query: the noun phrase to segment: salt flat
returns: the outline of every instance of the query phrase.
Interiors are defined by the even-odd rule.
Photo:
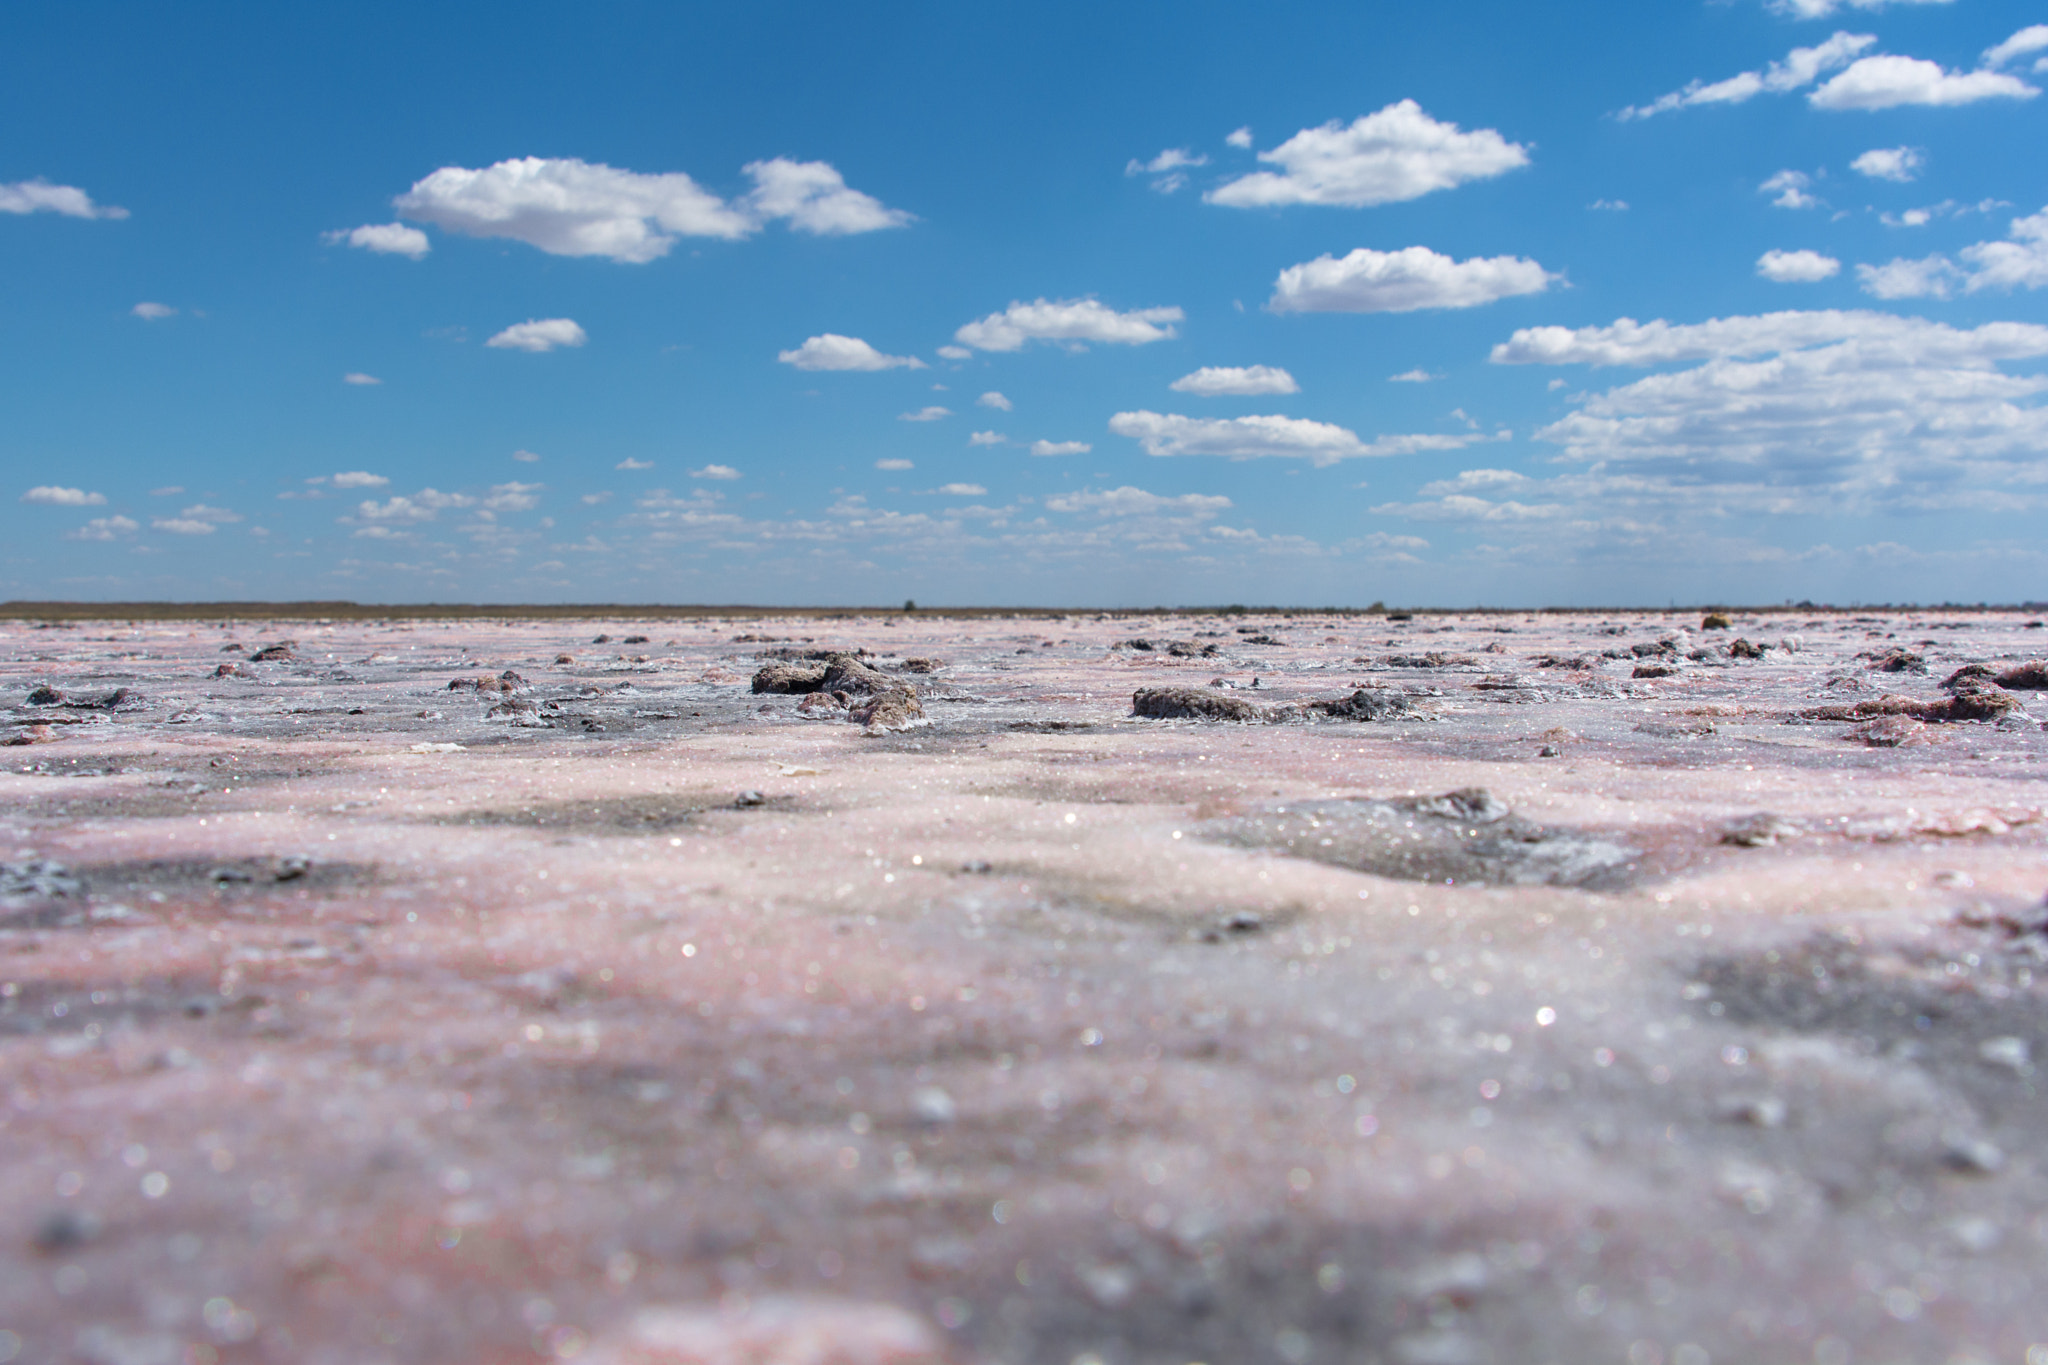
[[[0,858],[0,1360],[186,1365],[249,1361],[1157,1362],[1666,1363],[2048,1361],[2048,1014],[2048,785],[2040,622],[2009,612],[1740,613],[1716,630],[1695,614],[856,616],[572,620],[0,624]]]

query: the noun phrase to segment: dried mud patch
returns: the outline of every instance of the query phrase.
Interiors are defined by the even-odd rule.
[[[1393,879],[1449,885],[1554,886],[1613,891],[1633,882],[1640,868],[1640,851],[1604,833],[1538,824],[1516,815],[1483,789],[1466,789],[1433,798],[1302,800],[1239,816],[1203,831],[1207,838],[1241,847],[1265,849]]]
[[[457,828],[502,827],[597,835],[640,836],[667,833],[697,824],[701,816],[715,811],[799,812],[804,808],[796,796],[767,796],[740,806],[739,793],[695,791],[533,802],[514,806],[465,810],[433,816],[424,823]]]

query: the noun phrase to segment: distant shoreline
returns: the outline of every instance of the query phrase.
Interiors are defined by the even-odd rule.
[[[839,618],[912,615],[944,619],[1047,618],[1096,615],[1147,617],[1240,615],[1382,618],[1403,612],[1413,616],[1568,614],[1643,614],[1694,615],[1707,611],[1753,615],[1935,611],[1957,613],[2048,612],[2048,603],[1978,604],[1788,604],[1747,606],[1719,603],[1553,607],[1435,606],[1357,608],[1257,605],[1078,607],[1018,606],[923,607],[826,605],[801,607],[752,605],[391,603],[366,604],[349,601],[235,602],[117,602],[13,601],[0,604],[0,621],[47,623],[121,620],[152,621],[187,620],[506,620]]]

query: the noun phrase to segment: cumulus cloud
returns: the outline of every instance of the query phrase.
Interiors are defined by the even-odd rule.
[[[974,483],[957,482],[946,484],[932,491],[936,494],[947,496],[985,496],[988,491],[986,487]]]
[[[1243,396],[1299,393],[1299,385],[1286,369],[1261,364],[1248,367],[1204,367],[1175,381],[1169,386],[1171,390],[1201,396]]]
[[[991,430],[971,432],[968,445],[976,447],[1000,445],[1006,442],[1006,437],[1001,433]]]
[[[914,412],[907,412],[899,414],[898,420],[912,422],[927,422],[940,420],[953,415],[950,410],[942,406],[930,405]]]
[[[999,391],[990,391],[982,394],[976,401],[977,405],[1007,412],[1013,410],[1013,402]]]
[[[1241,149],[1250,149],[1253,145],[1253,135],[1249,125],[1238,128],[1225,137],[1226,145]]]
[[[1433,382],[1444,377],[1440,374],[1434,373],[1420,367],[1416,367],[1404,372],[1389,376],[1389,382],[1406,383],[1424,383]]]
[[[561,347],[580,347],[587,342],[587,334],[576,322],[566,318],[552,318],[515,324],[489,338],[485,344],[492,348],[521,350],[531,353],[545,353]]]
[[[131,315],[146,321],[154,321],[166,319],[176,315],[179,309],[156,301],[144,301],[136,304],[130,311]]]
[[[65,538],[78,541],[110,541],[129,536],[139,530],[139,523],[125,516],[115,515],[108,517],[93,518],[82,526],[65,533]]]
[[[330,245],[345,245],[379,254],[402,255],[417,261],[430,253],[431,245],[426,233],[402,223],[395,222],[381,225],[363,225],[352,229],[332,231],[322,234],[322,241]]]
[[[1788,250],[1773,249],[1765,252],[1756,262],[1756,273],[1765,279],[1781,283],[1806,283],[1822,281],[1840,272],[1839,260],[1808,249]]]
[[[615,464],[614,468],[618,470],[631,471],[640,471],[654,468],[655,464],[651,461],[643,461],[632,457],[628,457]]]
[[[972,358],[973,352],[965,347],[954,345],[944,345],[936,348],[936,353],[942,358],[955,361],[964,361]]]
[[[73,487],[46,485],[31,488],[21,496],[20,501],[24,503],[75,507],[104,505],[107,500],[103,494]]]
[[[898,458],[886,458],[875,461],[875,469],[893,472],[907,471],[914,468],[914,462],[908,459]]]
[[[2016,58],[2048,48],[2048,24],[2035,24],[2019,30],[2006,40],[1986,50],[1982,55],[1981,64],[1989,69],[2003,67]]]
[[[1092,444],[1079,441],[1053,441],[1040,439],[1033,442],[1029,449],[1031,455],[1037,457],[1056,457],[1090,453],[1092,449]]]
[[[1258,154],[1259,160],[1281,168],[1277,171],[1259,171],[1237,178],[1205,194],[1206,202],[1240,208],[1303,204],[1357,207],[1410,200],[1432,192],[1499,175],[1528,164],[1528,150],[1488,128],[1465,133],[1456,124],[1436,121],[1411,99],[1400,101],[1346,125],[1338,121],[1300,131],[1278,147]]]
[[[213,535],[217,528],[213,522],[195,518],[179,517],[153,519],[151,524],[154,529],[172,534],[191,536]]]
[[[347,372],[342,377],[343,383],[355,386],[376,386],[381,385],[383,381],[379,378],[364,372]]]
[[[490,511],[519,511],[530,510],[538,505],[539,499],[534,494],[544,486],[537,483],[523,483],[514,481],[491,486],[487,497],[482,500],[482,507]]]
[[[1811,84],[1824,73],[1849,65],[1858,54],[1877,42],[1875,35],[1838,31],[1816,46],[1793,49],[1786,58],[1759,71],[1748,71],[1711,83],[1694,80],[1680,90],[1663,95],[1649,104],[1624,108],[1617,116],[1623,120],[1642,119],[1684,108],[1705,105],[1742,103],[1762,93],[1785,93]]]
[[[984,351],[1012,353],[1031,341],[1048,341],[1079,349],[1087,343],[1140,345],[1177,336],[1174,324],[1184,319],[1180,307],[1160,307],[1119,313],[1092,298],[1051,301],[1041,297],[1032,303],[1012,302],[1007,309],[959,327],[954,339],[965,346]]]
[[[1893,55],[1878,55],[1859,60],[1808,96],[1813,107],[1831,111],[1884,109],[1902,106],[1955,106],[1991,99],[2031,99],[2040,91],[2009,74],[1980,69],[1966,73],[1949,72],[1933,61]]]
[[[1776,195],[1772,202],[1777,207],[1796,210],[1820,207],[1823,201],[1809,192],[1813,179],[1805,173],[1785,168],[1759,184],[1758,193]]]
[[[862,339],[830,333],[810,337],[798,348],[778,352],[778,361],[804,371],[879,371],[895,368],[924,369],[926,364],[915,357],[886,355]]]
[[[1594,211],[1625,212],[1629,210],[1630,206],[1627,201],[1615,199],[1600,198],[1587,205],[1588,209]]]
[[[372,524],[415,524],[436,520],[439,511],[454,508],[468,508],[476,505],[476,499],[467,495],[443,493],[429,487],[412,496],[396,495],[382,502],[367,500],[359,503],[353,518]]]
[[[1865,292],[1884,299],[1925,297],[1948,298],[1957,288],[1973,293],[1988,289],[2007,291],[2016,288],[2037,289],[2048,285],[2048,207],[2041,212],[2012,220],[2007,240],[1975,243],[1960,250],[1961,265],[1938,253],[1919,260],[1898,258],[1880,266],[1860,265],[1857,270]]]
[[[176,485],[170,485],[148,490],[151,497],[174,496],[186,492],[184,486]]]
[[[732,466],[712,463],[698,469],[689,471],[689,476],[695,479],[715,481],[730,481],[742,478],[741,472]]]
[[[1512,499],[1495,501],[1466,492],[1446,492],[1434,498],[1408,503],[1391,502],[1372,507],[1371,512],[1380,515],[1399,515],[1411,520],[1486,523],[1544,521],[1567,515],[1568,508],[1558,503],[1526,503]]]
[[[1088,490],[1051,496],[1044,503],[1047,510],[1061,514],[1091,513],[1105,517],[1124,517],[1173,515],[1203,518],[1212,517],[1233,505],[1229,497],[1218,495],[1185,494],[1176,496],[1160,495],[1128,485],[1103,491]]]
[[[1164,150],[1149,161],[1131,160],[1125,168],[1125,175],[1129,177],[1148,174],[1154,177],[1150,186],[1154,191],[1171,194],[1189,183],[1184,168],[1195,168],[1208,164],[1209,157],[1197,154],[1184,147]]]
[[[1924,150],[1909,146],[1872,149],[1861,154],[1850,163],[1852,169],[1867,177],[1905,184],[1915,179],[1925,163]]]
[[[1403,312],[1424,309],[1473,307],[1511,296],[1542,292],[1558,278],[1530,259],[1505,256],[1458,261],[1425,247],[1415,246],[1388,253],[1359,247],[1340,259],[1328,255],[1281,270],[1268,307],[1276,312]]]
[[[1698,360],[1691,368],[1658,374],[1584,398],[1577,411],[1535,434],[1563,448],[1563,461],[1584,465],[1580,493],[1616,505],[1712,506],[1721,511],[1805,513],[2002,505],[2022,507],[2040,484],[2040,452],[2048,442],[2047,376],[2004,374],[1999,363],[2048,356],[2048,326],[1992,322],[1969,330],[1880,312],[1830,311],[1724,318],[1693,325],[1620,321],[1607,328],[1531,329],[1495,350],[1496,361],[1646,365]]]
[[[178,516],[183,519],[218,524],[239,523],[244,518],[231,510],[199,503],[182,510]]]
[[[337,488],[366,488],[387,486],[390,482],[389,478],[364,471],[348,471],[335,474],[331,479],[332,485]]]
[[[681,172],[643,174],[577,159],[528,157],[503,161],[482,169],[444,167],[429,174],[393,202],[404,217],[473,236],[511,238],[560,256],[603,256],[622,263],[645,263],[665,255],[681,237],[744,238],[776,218],[787,220],[795,230],[820,235],[840,235],[903,226],[913,218],[847,186],[839,172],[825,162],[797,162],[783,158],[751,163],[744,170],[756,182],[753,191],[730,203]]]
[[[26,181],[0,184],[0,212],[21,215],[45,212],[83,219],[124,219],[130,216],[125,208],[95,204],[86,192],[75,187],[55,184],[39,177]]]
[[[1953,0],[1769,0],[1768,8],[1779,14],[1798,19],[1813,19],[1829,17],[1844,7],[1867,11],[1879,10],[1890,4],[1948,4]]]
[[[1319,468],[1347,459],[1461,449],[1488,438],[1474,434],[1381,436],[1370,442],[1361,441],[1354,432],[1334,424],[1276,415],[1251,416],[1227,419],[1207,419],[1142,411],[1116,413],[1108,422],[1111,432],[1138,441],[1147,455],[1161,457],[1193,455],[1219,457],[1239,461],[1260,458],[1305,458]]]

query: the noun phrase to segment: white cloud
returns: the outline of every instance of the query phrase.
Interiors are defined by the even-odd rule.
[[[1555,519],[1566,514],[1568,509],[1561,504],[1549,503],[1530,504],[1512,500],[1495,502],[1467,493],[1448,493],[1434,499],[1411,503],[1389,503],[1375,506],[1370,510],[1377,515],[1399,515],[1413,520],[1486,523],[1539,521]]]
[[[2029,99],[2040,92],[2017,77],[1984,69],[1963,74],[1946,71],[1934,61],[1892,55],[1862,58],[1808,96],[1812,106],[1826,110],[1877,110],[1901,106],[1953,106],[2000,98]]]
[[[390,481],[387,477],[374,474],[364,471],[347,471],[333,475],[331,481],[333,486],[339,488],[362,488],[387,486]]]
[[[396,495],[381,503],[372,500],[360,502],[353,517],[369,523],[415,524],[435,520],[439,510],[474,507],[477,499],[464,494],[446,494],[429,487],[412,496]]]
[[[2007,240],[1977,243],[1961,249],[1962,266],[1939,254],[1916,260],[1896,259],[1882,266],[1859,265],[1858,272],[1865,291],[1879,298],[1949,297],[1958,285],[1971,294],[1987,289],[2041,288],[2048,285],[2048,207],[2040,213],[2012,220]]]
[[[108,517],[93,518],[83,526],[65,533],[65,539],[81,541],[110,541],[131,535],[139,529],[139,523],[125,516],[115,515]]]
[[[1608,326],[1571,329],[1553,326],[1521,329],[1491,351],[1491,363],[1614,366],[1644,366],[1732,357],[1750,357],[1853,342],[1861,352],[1889,357],[1896,363],[1923,365],[1975,365],[2048,353],[2048,327],[2017,323],[1990,323],[1968,332],[1941,324],[1876,311],[1791,311],[1716,319],[1696,324],[1672,324],[1660,319],[1644,324],[1625,317]]]
[[[1131,160],[1124,169],[1127,177],[1149,174],[1155,177],[1151,183],[1151,188],[1158,192],[1170,194],[1185,186],[1189,181],[1182,169],[1199,167],[1208,164],[1209,157],[1197,154],[1184,147],[1164,150],[1149,161]]]
[[[1007,412],[1013,410],[1013,402],[999,391],[990,391],[982,394],[976,401],[977,405]]]
[[[1099,491],[1089,490],[1051,496],[1044,501],[1046,509],[1059,514],[1090,513],[1105,517],[1127,517],[1173,515],[1209,518],[1233,506],[1231,499],[1220,495],[1189,494],[1173,496],[1158,495],[1132,486]]]
[[[1119,313],[1091,298],[1050,301],[1041,297],[1032,303],[1012,302],[1007,309],[961,326],[954,335],[957,342],[982,351],[1014,352],[1033,340],[1051,341],[1078,348],[1087,343],[1140,345],[1176,336],[1173,325],[1185,317],[1179,307],[1150,308]]]
[[[0,212],[21,215],[46,212],[83,219],[126,219],[129,215],[128,209],[111,206],[96,205],[85,191],[71,186],[55,185],[39,177],[26,181],[0,184]]]
[[[136,304],[130,311],[132,316],[147,321],[154,321],[166,319],[176,315],[179,309],[159,302],[145,301]]]
[[[184,486],[170,485],[148,490],[151,497],[174,496],[186,492]]]
[[[1001,445],[1006,442],[1006,437],[1001,433],[991,430],[971,432],[968,445],[977,447]]]
[[[1851,163],[1852,169],[1867,177],[1902,183],[1907,183],[1915,179],[1925,163],[1924,150],[1908,146],[1894,148],[1871,149],[1856,157]]]
[[[950,410],[941,406],[931,405],[914,412],[907,412],[899,414],[898,420],[912,422],[927,422],[940,420],[953,415]]]
[[[536,453],[523,449],[513,451],[511,458],[518,462],[531,463],[540,461],[542,457]]]
[[[1498,175],[1528,164],[1527,149],[1489,128],[1466,133],[1455,124],[1436,121],[1411,99],[1397,102],[1347,125],[1337,121],[1302,130],[1273,150],[1259,153],[1259,160],[1281,167],[1280,172],[1258,171],[1229,182],[1203,196],[1208,202],[1237,208],[1305,204],[1357,207],[1410,200],[1431,192]]]
[[[1536,435],[1563,448],[1563,460],[1585,466],[1578,494],[1612,507],[1714,508],[1718,514],[1799,513],[2030,505],[2041,501],[2040,451],[2048,444],[2048,376],[2003,374],[1997,363],[2048,356],[2048,327],[2007,322],[1962,329],[1881,312],[1838,311],[1725,318],[1688,326],[1620,320],[1608,328],[1534,329],[1495,349],[1496,360],[1645,365],[1696,359],[1693,368],[1648,377],[1582,399],[1580,409]]]
[[[1361,441],[1354,432],[1333,424],[1276,415],[1252,416],[1228,419],[1204,419],[1142,411],[1116,413],[1108,423],[1112,432],[1138,441],[1146,454],[1159,457],[1197,455],[1242,460],[1271,457],[1304,458],[1321,468],[1345,459],[1461,449],[1487,438],[1476,435],[1410,435],[1382,436],[1369,443]]]
[[[1350,312],[1403,312],[1423,309],[1472,307],[1515,295],[1543,292],[1556,277],[1532,260],[1507,256],[1458,261],[1425,247],[1414,246],[1388,253],[1359,247],[1340,259],[1328,255],[1281,270],[1268,307],[1277,312],[1335,311]]]
[[[1628,201],[1602,198],[1587,205],[1588,210],[1603,211],[1624,212],[1629,210]]]
[[[1463,471],[1451,479],[1430,482],[1417,490],[1420,496],[1432,497],[1481,491],[1491,491],[1528,484],[1528,476],[1509,470],[1482,468]]]
[[[601,491],[582,495],[580,499],[584,504],[595,506],[611,500],[614,495],[611,491]]]
[[[379,386],[384,382],[377,377],[364,372],[348,372],[343,375],[342,379],[345,384],[356,386]]]
[[[908,459],[898,458],[886,458],[875,461],[875,469],[893,472],[907,471],[914,468],[914,462]]]
[[[200,502],[179,512],[179,518],[195,521],[201,521],[218,524],[237,523],[243,520],[241,516],[229,509],[214,507]]]
[[[815,235],[850,235],[904,226],[915,220],[911,213],[886,207],[878,199],[847,187],[840,172],[826,162],[799,162],[780,157],[749,164],[743,169],[756,181],[756,188],[741,200],[742,210],[758,223],[783,218],[796,230]]]
[[[1443,377],[1439,374],[1433,373],[1421,367],[1417,367],[1404,372],[1389,376],[1389,382],[1410,383],[1424,383],[1433,382]]]
[[[1813,178],[1802,172],[1785,168],[1759,184],[1758,193],[1776,195],[1773,206],[1795,210],[1821,207],[1822,200],[1808,192]]]
[[[985,496],[988,491],[986,487],[974,483],[957,482],[946,484],[932,491],[939,495],[952,496]]]
[[[198,518],[181,516],[169,518],[157,518],[152,520],[151,524],[154,529],[168,533],[187,536],[213,535],[217,529],[214,521]]]
[[[862,339],[830,333],[809,337],[800,347],[778,353],[778,361],[806,371],[879,371],[900,367],[915,369],[927,368],[917,357],[886,355]]]
[[[568,318],[539,319],[509,326],[486,341],[486,347],[518,350],[534,353],[545,353],[560,347],[580,347],[587,342],[587,334],[576,322]]]
[[[1934,255],[1919,260],[1895,259],[1881,266],[1862,264],[1857,266],[1857,274],[1864,292],[1878,298],[1889,300],[1930,297],[1948,298],[1963,275],[1947,257]]]
[[[1981,64],[1987,68],[1996,68],[2004,66],[2015,58],[2048,48],[2048,24],[2034,24],[2020,30],[2004,41],[1986,50],[1982,55]]]
[[[1079,441],[1053,441],[1040,439],[1033,442],[1029,449],[1031,455],[1037,457],[1056,457],[1090,453],[1092,449],[1092,444]]]
[[[1756,273],[1765,279],[1780,283],[1810,283],[1828,279],[1840,272],[1839,260],[1808,249],[1786,250],[1773,249],[1765,252],[1756,262]]]
[[[1712,84],[1694,80],[1680,90],[1666,94],[1647,105],[1624,108],[1617,116],[1623,120],[1640,119],[1690,106],[1743,103],[1761,93],[1784,93],[1812,83],[1823,73],[1848,65],[1858,54],[1878,41],[1874,35],[1837,31],[1824,42],[1813,47],[1793,49],[1782,62],[1774,62],[1762,71],[1746,71]]]
[[[545,485],[535,483],[523,483],[514,481],[491,486],[487,497],[482,502],[482,506],[489,511],[520,511],[529,510],[538,505],[539,500],[534,494]]]
[[[654,461],[644,461],[631,457],[627,457],[614,465],[615,470],[636,471],[651,469],[655,467]]]
[[[1253,145],[1253,137],[1251,127],[1247,125],[1238,128],[1226,136],[1225,143],[1232,147],[1242,149],[1250,149]]]
[[[1262,365],[1247,367],[1204,367],[1173,382],[1169,387],[1173,391],[1205,396],[1265,395],[1299,393],[1299,385],[1286,369]]]
[[[1948,4],[1953,0],[1769,0],[1768,8],[1779,14],[1798,19],[1814,19],[1827,17],[1844,8],[1872,11],[1882,9],[1888,4]]]
[[[641,174],[573,158],[526,158],[503,161],[482,170],[446,166],[427,176],[393,202],[405,217],[471,236],[512,238],[559,256],[603,256],[623,263],[644,263],[665,255],[682,236],[741,239],[773,219],[786,219],[795,230],[820,235],[840,235],[901,226],[913,218],[847,186],[838,171],[824,162],[796,162],[780,157],[745,167],[756,188],[731,204],[682,173]]]
[[[739,479],[743,476],[736,468],[721,464],[711,463],[700,469],[689,471],[689,476],[695,479],[715,481],[730,481]]]
[[[944,345],[937,348],[936,353],[943,358],[955,361],[965,361],[972,357],[973,352],[965,347],[953,345]]]
[[[107,500],[100,492],[90,492],[80,488],[50,485],[33,487],[21,496],[20,502],[35,504],[78,507],[104,505]]]
[[[347,230],[337,230],[322,234],[322,241],[330,245],[343,244],[375,253],[402,255],[417,261],[430,253],[431,245],[427,235],[419,229],[395,222],[381,225],[365,225]]]

